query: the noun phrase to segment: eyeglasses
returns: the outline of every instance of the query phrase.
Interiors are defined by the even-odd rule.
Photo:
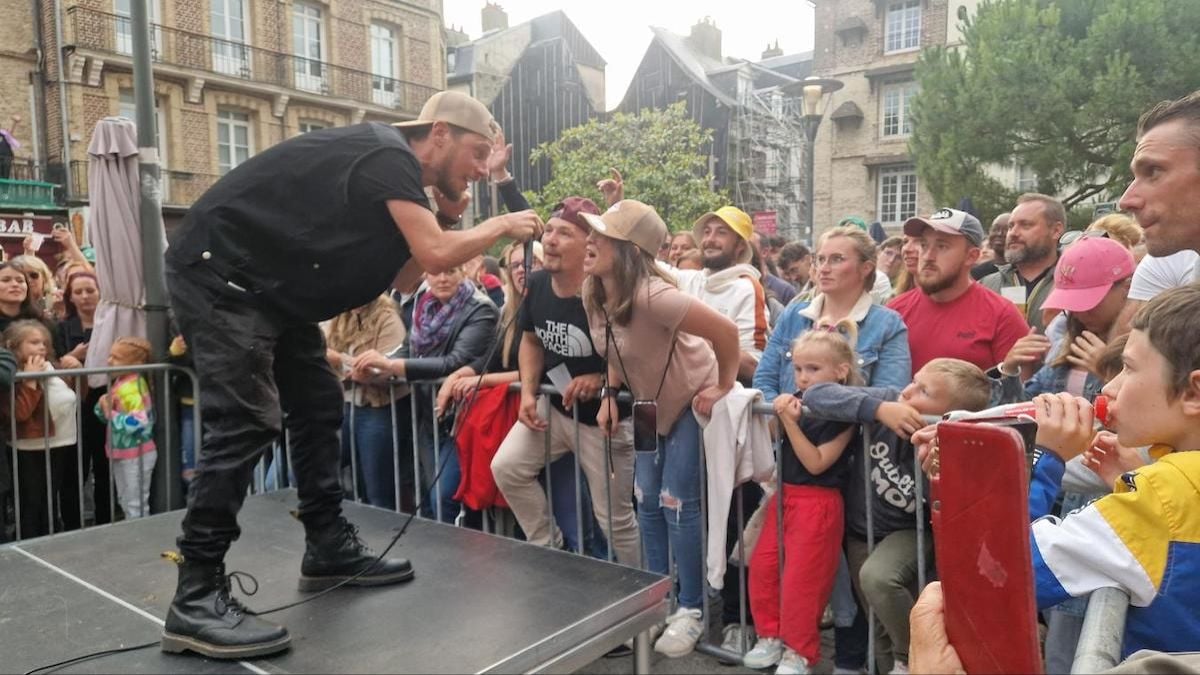
[[[1066,232],[1060,237],[1059,242],[1060,247],[1065,247],[1085,238],[1110,238],[1108,231],[1094,230],[1076,230]]]
[[[827,257],[818,254],[814,259],[816,267],[820,268],[826,264],[834,266],[839,265],[847,261],[848,258],[840,254],[835,254]]]

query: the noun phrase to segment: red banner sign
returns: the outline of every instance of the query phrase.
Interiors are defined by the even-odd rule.
[[[752,214],[752,218],[754,229],[759,232],[764,234],[773,235],[777,234],[778,229],[777,222],[777,211],[757,211]]]

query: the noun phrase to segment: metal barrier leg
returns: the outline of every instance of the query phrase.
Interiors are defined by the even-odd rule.
[[[635,662],[635,673],[639,675],[647,675],[652,672],[651,667],[651,643],[649,630],[637,634],[634,640]]]
[[[411,419],[411,431],[410,435],[412,447],[413,485],[414,499],[413,503],[418,517],[422,517],[420,506],[424,503],[421,494],[421,475],[419,445],[419,431],[417,409],[417,393],[411,389],[409,395]]]
[[[553,489],[551,473],[551,438],[553,431],[552,407],[549,395],[543,397],[545,405],[544,419],[546,420],[547,427],[544,433],[544,469],[547,510],[549,521],[549,528],[552,544],[556,541],[556,537],[559,533],[553,507]]]
[[[170,394],[170,377],[168,371],[163,371],[164,387],[163,391],[164,413],[163,418],[165,426],[165,431],[161,436],[165,441],[166,448],[162,455],[162,469],[166,477],[165,486],[165,500],[168,510],[173,509],[172,495],[173,491],[172,487],[179,478],[179,472],[173,468],[176,454],[173,450],[171,440],[174,435],[171,431],[173,429],[171,415],[173,404]]]
[[[45,474],[47,517],[48,533],[55,534],[55,520],[54,478],[51,463],[51,450],[48,436],[46,436],[44,446],[44,470]],[[43,405],[43,429],[48,431],[51,427],[48,405]]]
[[[440,457],[441,453],[439,433],[439,425],[435,419],[432,423],[434,463],[432,486],[436,510],[435,517],[438,522],[443,522],[442,494],[439,474],[442,466]],[[436,389],[432,389],[430,408],[431,414],[434,407],[436,407]]]
[[[868,425],[861,426],[863,442],[862,453],[865,508],[867,523],[867,545],[868,557],[874,550],[874,527],[871,477],[871,458],[870,454],[871,438],[870,429]],[[868,602],[863,602],[867,611],[868,633],[868,675],[875,675],[877,666],[875,647],[877,636],[873,610]]]
[[[81,378],[77,377],[74,380],[74,389],[78,405],[76,405],[76,421],[77,437],[76,446],[77,480],[79,520],[79,528],[84,529],[86,525],[84,485],[86,479],[83,468],[83,455],[84,451],[83,442],[83,407],[84,396],[82,395]]]
[[[612,460],[612,441],[610,437],[605,436],[603,442],[605,453],[606,470],[605,477],[605,495],[607,502],[607,526],[606,535],[608,543],[606,553],[608,562],[613,562],[615,554],[613,534],[613,516],[612,481],[615,477],[615,469]],[[642,551],[641,567],[645,568],[643,546],[639,546],[639,551]],[[636,514],[636,505],[634,505],[635,510]]]
[[[401,486],[399,437],[398,426],[398,415],[396,410],[395,383],[389,381],[389,409],[391,425],[393,467],[393,474],[394,508],[396,512],[401,512]]]
[[[1129,595],[1119,588],[1101,588],[1091,593],[1071,671],[1072,674],[1097,673],[1110,669],[1121,661],[1127,611],[1129,606]]]
[[[918,453],[914,452],[914,466],[915,490],[914,494],[916,502],[915,517],[916,523],[917,583],[918,594],[926,585],[925,534],[924,475],[921,467]]]
[[[353,500],[357,502],[370,501],[363,498],[364,489],[360,491],[359,478],[359,471],[360,461],[358,453],[356,418],[357,406],[354,402],[357,398],[357,385],[353,384],[351,391],[351,400],[347,407],[349,408],[349,439],[351,468],[351,481]],[[343,438],[343,446],[347,442]],[[341,474],[339,465],[339,475]]]
[[[574,426],[575,455],[574,459],[575,503],[576,533],[576,553],[584,556],[585,548],[585,537],[583,520],[582,505],[583,486],[581,477],[580,442],[580,427],[578,404],[572,407]],[[589,530],[591,524],[589,521]]]

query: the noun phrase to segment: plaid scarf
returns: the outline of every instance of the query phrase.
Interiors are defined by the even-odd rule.
[[[413,327],[410,339],[410,355],[415,357],[426,356],[436,347],[446,340],[463,308],[475,292],[475,286],[469,281],[463,280],[454,296],[447,303],[442,303],[430,292],[425,293],[418,301],[414,311]]]

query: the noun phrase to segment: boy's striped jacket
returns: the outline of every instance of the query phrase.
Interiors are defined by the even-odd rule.
[[[1174,452],[1143,468],[1120,477],[1113,492],[1060,519],[1049,516],[1064,470],[1064,463],[1052,453],[1044,450],[1036,460],[1030,494],[1031,530],[1031,539],[1038,608],[1047,608],[1102,587],[1117,587],[1129,593],[1131,606],[1127,618],[1123,656],[1144,648],[1170,652],[1195,651],[1200,647],[1200,451]]]

